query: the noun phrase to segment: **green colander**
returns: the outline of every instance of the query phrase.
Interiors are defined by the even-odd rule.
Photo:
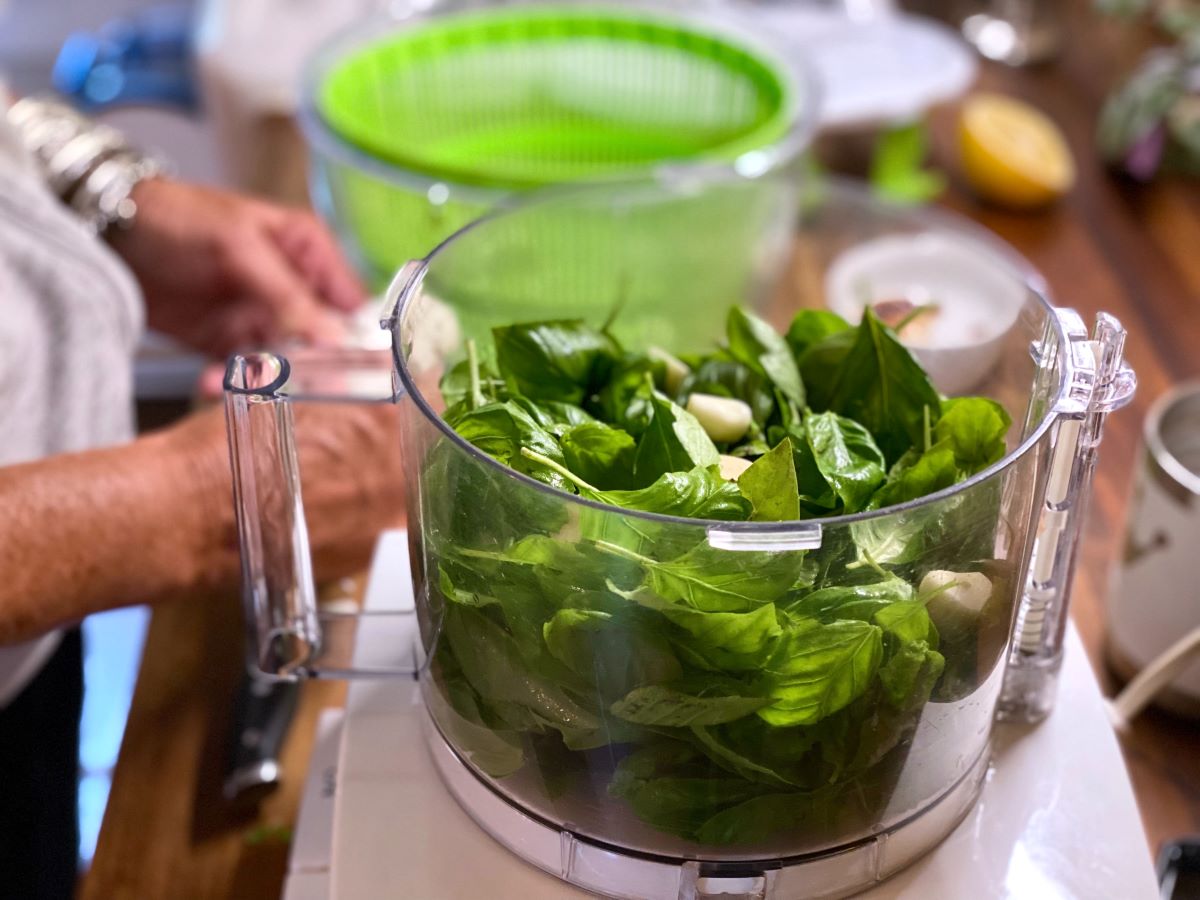
[[[455,7],[466,0],[443,0],[432,12],[366,24],[335,40],[310,65],[302,122],[313,160],[315,198],[374,287],[381,287],[407,259],[421,256],[463,225],[527,192],[568,183],[704,176],[718,171],[748,183],[793,161],[805,145],[815,108],[802,65],[790,58],[786,68],[753,37],[694,10],[505,0],[484,9]],[[758,239],[773,188],[749,186],[713,200],[710,193],[639,218],[649,254],[698,218],[711,224],[705,246],[692,248],[693,255],[710,262],[696,269],[696,289],[738,288],[744,280],[745,242]],[[581,222],[568,234],[528,234],[529,246],[553,240],[578,257],[577,278],[602,277],[600,248],[613,237]]]
[[[786,133],[792,116],[788,78],[767,59],[728,38],[676,21],[616,7],[535,6],[493,9],[459,15],[396,33],[357,49],[332,68],[319,90],[318,109],[332,130],[359,149],[389,164],[464,183],[511,188],[531,187],[631,172],[667,160],[734,160],[743,153],[771,145]]]

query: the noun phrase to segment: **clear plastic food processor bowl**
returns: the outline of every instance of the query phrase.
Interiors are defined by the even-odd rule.
[[[469,226],[395,277],[389,319],[396,387],[384,398],[400,407],[418,636],[399,648],[395,668],[362,673],[349,664],[353,628],[401,628],[415,617],[402,612],[352,616],[319,613],[314,603],[292,436],[291,404],[323,392],[277,356],[262,354],[230,362],[227,398],[250,617],[258,666],[281,677],[419,676],[428,710],[430,751],[451,792],[500,843],[554,875],[603,895],[636,898],[839,896],[866,887],[926,853],[955,826],[978,796],[997,714],[1035,722],[1051,710],[1076,544],[1104,416],[1131,396],[1135,379],[1122,362],[1123,329],[1101,314],[1090,331],[1074,311],[1053,307],[1038,276],[994,239],[954,217],[882,207],[852,185],[774,179],[772,190],[730,178],[585,190],[550,195]],[[918,351],[936,381],[1003,403],[1013,421],[1004,458],[964,483],[901,506],[851,516],[782,523],[697,521],[613,508],[560,492],[505,467],[461,439],[440,418],[439,376],[463,357],[467,338],[488,346],[490,326],[549,317],[580,317],[598,325],[616,308],[615,333],[630,348],[656,344],[681,354],[713,347],[732,303],[750,307],[782,331],[799,309],[826,307],[827,273],[849,253],[881,239],[939,240],[980,260],[1012,301],[985,344]],[[823,603],[859,602],[863,620],[840,606],[845,640],[833,650],[857,679],[852,702],[781,722],[754,713],[735,719],[634,727],[612,715],[612,706],[630,687],[672,683],[681,666],[729,671],[735,656],[679,643],[631,593],[648,572],[671,578],[696,561],[746,581],[782,579],[776,615],[822,615]],[[862,661],[888,646],[871,626],[871,592],[880,586],[918,598],[929,573],[950,573],[983,588],[977,604],[934,611],[943,666],[909,658],[907,674],[883,676]],[[744,213],[753,202],[759,239],[730,250],[708,238],[725,209]],[[547,650],[566,609],[590,626],[562,632],[557,654]],[[927,279],[937,284],[943,259],[935,254]],[[948,292],[940,303],[972,302]]]

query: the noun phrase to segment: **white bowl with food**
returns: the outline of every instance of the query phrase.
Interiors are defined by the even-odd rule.
[[[969,238],[933,231],[911,235],[894,235],[863,242],[837,256],[824,278],[827,306],[852,323],[857,323],[868,304],[885,323],[897,328],[900,338],[922,362],[937,389],[947,395],[963,394],[978,385],[999,360],[1005,335],[1011,330],[1026,299],[1027,287],[1021,272],[1008,260]]]

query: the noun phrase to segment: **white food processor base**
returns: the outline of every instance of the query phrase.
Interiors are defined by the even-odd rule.
[[[426,714],[423,718],[423,729],[433,763],[450,793],[477,824],[503,846],[549,874],[602,896],[626,900],[704,900],[710,898],[761,900],[847,897],[869,888],[912,863],[953,830],[974,804],[988,767],[988,754],[983,754],[958,783],[929,808],[907,822],[845,848],[800,859],[741,863],[747,874],[720,877],[696,861],[680,863],[650,859],[600,845],[565,830],[555,828],[528,815],[497,794],[477,777],[452,749]]]
[[[285,900],[349,900],[396,897],[417,900],[565,900],[603,895],[642,898],[833,898],[860,889],[863,897],[932,900],[1002,898],[1150,900],[1158,896],[1156,877],[1125,767],[1081,643],[1071,627],[1055,713],[1039,726],[998,725],[990,764],[983,759],[926,813],[862,844],[755,877],[709,879],[697,864],[680,866],[619,853],[548,826],[509,804],[466,768],[432,725],[414,682],[358,682],[351,686],[345,711],[328,712],[322,722],[295,836]],[[384,536],[376,553],[365,602],[369,609],[395,608],[399,595],[407,595],[407,539],[398,532]],[[359,634],[358,661],[378,663],[399,653],[394,634],[363,629]],[[922,856],[923,850],[947,832],[946,839]]]

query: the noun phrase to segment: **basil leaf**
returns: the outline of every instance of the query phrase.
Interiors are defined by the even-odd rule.
[[[445,372],[439,382],[439,386],[445,405],[449,408],[465,401],[470,393],[470,360],[464,359]],[[480,364],[480,388],[486,399],[492,401],[508,399],[506,383],[486,364]]]
[[[776,447],[756,460],[738,479],[738,487],[753,506],[752,521],[792,521],[800,518],[800,498],[791,440],[785,437]]]
[[[810,347],[836,334],[853,330],[852,326],[837,314],[827,310],[805,309],[797,313],[790,326],[786,335],[786,340],[795,358],[799,360]]]
[[[940,172],[923,169],[929,141],[927,130],[919,120],[885,130],[877,141],[871,160],[869,179],[874,192],[885,200],[897,204],[920,205],[934,198],[946,188],[946,178]]]
[[[764,552],[717,550],[705,542],[674,559],[662,561],[644,557],[637,557],[648,573],[650,588],[667,601],[682,603],[705,612],[745,612],[777,600],[798,582],[810,577],[805,561],[805,551]]]
[[[745,442],[728,450],[728,455],[738,458],[743,458],[752,459],[764,455],[769,452],[771,448],[766,442],[761,439],[756,438]]]
[[[673,516],[703,519],[732,520],[744,520],[750,516],[751,507],[734,483],[723,480],[714,466],[710,468],[695,468],[689,471],[674,471],[663,474],[650,486],[636,490],[618,490],[598,492],[595,498],[616,506]]]
[[[722,739],[726,730],[714,729],[695,723],[691,728],[693,735],[706,755],[721,767],[748,780],[784,787],[795,787],[796,785],[777,770],[744,756]]]
[[[562,497],[550,492],[532,490],[501,467],[485,464],[454,441],[438,441],[425,458],[422,474],[422,498],[472,498],[469,504],[454,502],[422,502],[422,527],[428,536],[435,536],[439,549],[445,546],[476,547],[499,547],[530,533],[555,531],[566,523],[569,511]],[[559,484],[543,472],[532,477]],[[488,510],[487,516],[479,516],[479,510]]]
[[[669,727],[689,727],[695,725],[713,725],[736,720],[752,713],[772,701],[760,697],[716,694],[698,696],[682,692],[666,685],[650,685],[636,688],[623,698],[610,706],[610,712],[617,717],[636,724]]]
[[[804,385],[794,357],[784,338],[768,323],[738,307],[732,307],[727,318],[727,334],[730,355],[757,373],[767,378],[790,400],[801,408],[805,405]]]
[[[522,408],[541,427],[556,437],[560,437],[568,429],[574,426],[597,422],[594,418],[579,406],[558,401],[544,401],[536,402],[526,397],[512,396],[509,401]]]
[[[834,375],[829,409],[856,420],[868,429],[889,461],[894,461],[912,446],[923,444],[926,417],[935,422],[940,414],[940,399],[922,368],[891,330],[884,326],[868,306],[864,313],[855,341]]]
[[[953,448],[947,444],[937,444],[922,454],[912,448],[896,462],[883,486],[871,499],[868,508],[877,509],[914,500],[955,484],[958,480],[958,469]]]
[[[521,452],[521,447],[527,447],[557,462],[563,462],[562,451],[553,436],[539,425],[525,410],[511,401],[504,401],[465,411],[450,423],[460,436],[489,455],[508,466],[553,486],[569,490],[569,486],[562,476],[524,457]]]
[[[631,752],[618,763],[608,792],[614,796],[622,796],[639,783],[666,775],[702,771],[703,757],[692,745],[681,741],[661,740]]]
[[[717,778],[709,777],[667,777],[626,783],[620,795],[641,819],[657,829],[691,839],[701,827],[723,809],[761,794],[766,788],[738,778]]]
[[[935,537],[928,532],[931,525],[930,516],[925,510],[918,510],[854,522],[850,526],[851,536],[857,548],[857,558],[859,562],[880,565],[900,565],[912,562],[920,556],[929,540]]]
[[[882,632],[879,627],[858,621],[838,621],[790,631],[780,641],[766,667],[764,678],[765,693],[776,702],[758,711],[758,715],[770,724],[779,726],[812,724],[843,708],[865,692],[882,659]]]
[[[933,438],[940,445],[951,448],[955,462],[963,478],[973,475],[1002,458],[1006,449],[1005,437],[1012,423],[1007,411],[997,402],[983,397],[964,397],[944,401],[941,415],[933,429]]]
[[[611,338],[577,320],[559,320],[510,325],[492,329],[498,367],[511,391],[536,400],[552,400],[578,404],[589,395],[593,386],[603,383],[611,371],[617,356],[617,348]]]
[[[812,795],[796,792],[764,794],[749,799],[716,813],[699,826],[696,832],[696,840],[704,844],[723,845],[755,842],[765,840],[778,833],[801,826],[813,816]]]
[[[603,630],[612,621],[612,614],[603,611],[568,608],[559,610],[543,625],[543,636],[550,653],[565,665],[578,671],[591,672],[590,636]]]
[[[592,691],[598,692],[601,698],[619,698],[641,685],[676,681],[684,674],[666,639],[637,622],[602,611],[570,608],[559,610],[543,627],[545,643],[551,655],[564,665],[587,679]]]
[[[441,691],[429,691],[428,699],[439,724],[460,751],[465,751],[472,763],[491,777],[501,778],[520,770],[525,761],[520,735],[511,730],[493,728],[486,722],[475,693],[462,678],[446,680],[444,696]]]
[[[573,700],[556,684],[535,674],[524,661],[514,638],[485,616],[456,604],[446,606],[443,624],[445,636],[468,682],[485,701],[496,701],[523,707],[565,734],[596,730],[601,724],[596,717]]]
[[[813,591],[786,607],[786,611],[792,616],[817,618],[824,622],[839,619],[860,619],[871,622],[876,611],[912,598],[914,593],[910,583],[892,575],[883,581],[858,585],[832,585]],[[869,610],[865,616],[860,613],[865,609]]]
[[[793,425],[789,432],[791,442],[793,462],[796,473],[800,507],[803,515],[816,516],[826,515],[835,511],[838,506],[839,500],[832,487],[823,475],[808,440],[802,425]]]
[[[937,648],[938,633],[926,609],[925,603],[920,600],[909,600],[895,603],[876,612],[873,619],[884,631],[903,643],[923,643],[932,648]]]
[[[762,605],[750,612],[706,612],[684,604],[670,601],[649,590],[623,591],[611,584],[610,589],[616,594],[643,607],[661,613],[665,619],[688,633],[694,646],[707,650],[719,650],[742,656],[763,653],[772,643],[782,632],[773,604]]]
[[[924,703],[944,670],[945,660],[941,654],[931,648],[923,641],[903,644],[891,659],[879,669],[879,680],[885,696],[891,705],[899,709],[914,708]]]
[[[563,432],[560,438],[563,456],[567,467],[589,483],[602,489],[626,487],[636,447],[634,439],[625,432],[599,422],[592,422],[573,426]]]
[[[797,361],[806,389],[806,397],[809,408],[815,411],[824,411],[831,408],[834,392],[837,385],[837,375],[858,338],[859,328],[853,327],[843,331],[837,331],[811,344],[798,357]]]
[[[812,452],[814,461],[823,478],[841,501],[844,513],[860,512],[885,479],[884,458],[868,431],[859,423],[830,412],[820,414],[806,413],[804,419],[804,429],[808,445]]]
[[[720,453],[694,416],[662,395],[655,393],[651,401],[653,415],[649,425],[639,440],[633,463],[633,476],[636,483],[643,486],[651,483],[665,473],[691,470],[697,467],[706,467],[719,464]]]
[[[654,395],[654,385],[664,382],[664,364],[643,355],[626,354],[618,359],[608,380],[588,403],[589,410],[602,420],[636,437],[640,436],[649,425],[654,413],[652,402]]]

